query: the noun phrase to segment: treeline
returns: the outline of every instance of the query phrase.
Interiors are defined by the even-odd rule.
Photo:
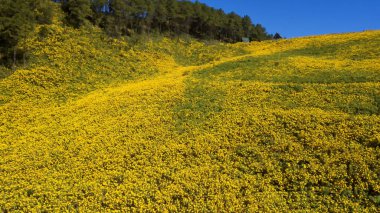
[[[186,0],[52,0],[0,0],[0,63],[12,64],[16,67],[16,62],[21,60],[25,62],[27,53],[26,45],[21,42],[26,40],[37,24],[50,24],[55,10],[54,3],[59,4],[65,14],[65,23],[74,27],[78,28],[86,24],[92,24],[103,28],[110,36],[114,37],[129,36],[141,34],[149,34],[156,33],[177,36],[183,34],[187,34],[200,39],[206,39],[219,40],[225,42],[238,42],[242,40],[242,37],[248,37],[252,41],[260,41],[277,37],[268,34],[263,26],[259,24],[253,24],[249,16],[241,17],[235,13],[226,13],[222,10],[215,9],[197,1],[193,2]]]
[[[0,0],[0,61],[5,61],[9,64],[13,64],[14,68],[17,57],[22,57],[24,62],[27,50],[26,50],[24,45],[19,41],[25,40],[33,30],[36,24],[50,24],[53,16],[52,3],[50,0]]]
[[[247,37],[254,41],[259,41],[273,38],[273,36],[268,34],[263,26],[259,24],[253,24],[249,16],[242,17],[233,12],[227,14],[222,10],[215,9],[197,1],[193,2],[185,0],[85,0],[55,0],[55,2],[61,2],[63,11],[66,13],[66,22],[75,27],[80,27],[88,20],[104,29],[110,35],[115,37],[127,35],[149,33],[155,32],[162,33],[167,33],[173,35],[188,34],[201,39],[213,39],[228,42],[238,42],[242,40],[242,37]]]

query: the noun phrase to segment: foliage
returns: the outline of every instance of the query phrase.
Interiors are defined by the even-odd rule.
[[[14,67],[16,64],[16,54],[20,48],[25,54],[26,50],[25,47],[21,47],[20,41],[25,40],[33,30],[36,23],[42,24],[43,23],[50,23],[52,16],[51,9],[52,11],[51,1],[45,0],[39,0],[35,1],[27,0],[1,0],[0,3],[1,4],[0,11],[0,60],[4,60],[12,58]]]
[[[87,0],[63,0],[62,3],[62,9],[67,15],[66,19],[69,24],[77,28],[78,28],[84,25],[86,21],[91,15],[91,2]]]
[[[275,36],[274,34],[273,39],[277,39],[276,40],[283,38],[282,37],[279,33],[275,33]]]
[[[215,9],[199,2],[170,0],[110,0],[106,1],[102,0],[93,1],[87,0],[61,0],[62,7],[66,13],[67,19],[71,25],[77,27],[81,26],[86,19],[102,27],[110,36],[117,37],[124,35],[130,36],[134,34],[149,34],[153,32],[163,33],[173,35],[189,34],[197,38],[204,39],[213,39],[228,42],[237,42],[241,41],[242,37],[248,37],[252,40],[265,40],[273,38],[268,34],[263,26],[259,24],[253,24],[249,16],[241,17],[235,13],[226,14],[224,11]],[[91,7],[92,11],[88,11]]]

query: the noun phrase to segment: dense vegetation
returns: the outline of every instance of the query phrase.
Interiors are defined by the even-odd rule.
[[[263,26],[259,24],[253,24],[249,16],[241,17],[234,13],[227,14],[222,10],[217,10],[206,5],[198,2],[171,0],[53,0],[0,0],[0,64],[12,64],[15,70],[17,63],[21,61],[25,65],[27,57],[28,51],[23,43],[33,32],[36,25],[47,24],[51,23],[54,13],[59,14],[53,2],[59,3],[65,14],[65,24],[78,28],[87,25],[91,25],[100,26],[110,37],[119,38],[125,36],[140,38],[141,35],[154,36],[160,35],[173,36],[191,35],[193,37],[205,40],[216,40],[233,43],[241,41],[242,37],[247,37],[255,41],[260,41],[274,38],[268,34]],[[40,31],[42,37],[48,32]]]
[[[29,59],[24,68],[11,72],[6,67],[0,69],[0,212],[108,212],[113,211],[172,212],[284,212],[295,211],[326,212],[377,212],[380,206],[380,71],[380,31],[319,36],[286,40],[231,44],[212,42],[200,42],[190,38],[175,38],[141,36],[138,41],[128,37],[114,39],[92,24],[77,28],[66,27],[67,16],[57,13],[51,20],[52,24],[38,25],[29,32],[29,36],[18,41],[29,53]]]
[[[257,211],[288,211],[347,212],[377,211],[380,205],[380,90],[379,31],[244,44],[202,43],[190,39],[146,38],[137,42],[127,38],[113,39],[97,28],[90,26],[78,29],[66,27],[61,23],[66,17],[53,18],[53,25],[39,25],[23,43],[29,51],[29,64],[10,75],[4,75],[0,82],[0,207],[3,212],[12,211],[203,211],[234,212]]]
[[[21,52],[25,63],[25,59],[27,51],[25,45],[21,42],[29,37],[31,32],[33,31],[36,24],[50,24],[53,15],[52,10],[52,5],[50,0],[0,0],[0,63],[6,61],[12,61],[15,68],[18,52]]]
[[[93,23],[102,27],[110,35],[117,37],[123,35],[128,35],[157,32],[162,33],[168,33],[172,35],[189,34],[197,38],[206,39],[213,39],[228,42],[237,42],[241,41],[242,37],[248,37],[252,40],[265,40],[273,37],[268,34],[263,26],[259,24],[253,24],[249,16],[242,17],[232,12],[227,14],[221,9],[218,10],[196,1],[195,3],[190,1],[184,0],[180,1],[176,0],[98,0],[94,1],[86,0],[61,0],[63,10],[67,13],[67,22],[76,27],[79,27],[89,20]]]

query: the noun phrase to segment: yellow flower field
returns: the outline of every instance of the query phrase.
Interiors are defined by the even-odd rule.
[[[190,39],[157,38],[134,44],[127,39],[109,39],[97,28],[73,29],[57,24],[39,27],[34,38],[24,42],[30,51],[30,61],[27,66],[0,80],[0,207],[3,212],[109,212],[113,211],[154,212],[285,212],[290,211],[313,212],[377,212],[380,206],[380,61],[380,31],[310,37],[276,41],[256,42],[249,44],[207,44]],[[38,36],[41,29],[49,33],[43,37]]]

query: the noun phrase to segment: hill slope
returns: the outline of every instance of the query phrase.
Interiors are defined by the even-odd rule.
[[[380,204],[380,79],[380,31],[338,35],[330,35],[259,43],[230,45],[218,44],[207,45],[193,41],[172,41],[165,38],[132,46],[127,41],[109,40],[97,29],[74,30],[53,25],[46,26],[47,36],[28,41],[31,52],[31,62],[26,68],[0,80],[0,197],[0,208],[4,211],[20,210],[25,211],[107,211],[111,210],[160,211],[292,211],[297,210],[328,211],[376,211]]]

